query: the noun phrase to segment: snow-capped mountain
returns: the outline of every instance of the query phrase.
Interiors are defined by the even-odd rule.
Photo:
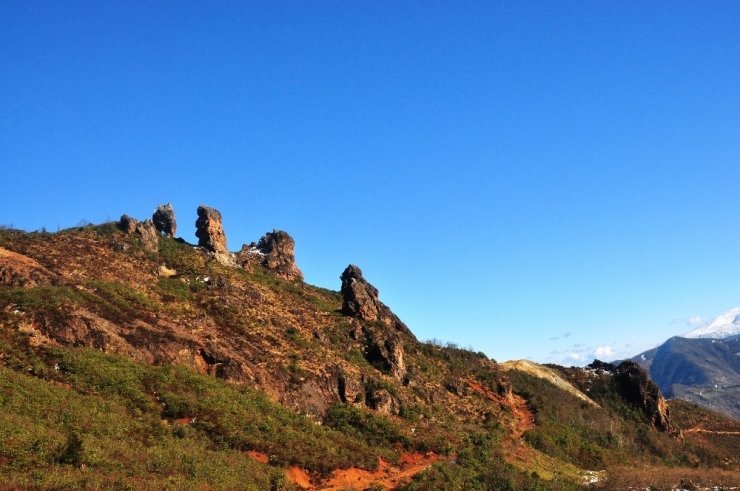
[[[723,339],[740,336],[740,308],[735,308],[716,317],[712,320],[684,335],[685,338],[700,338]]]

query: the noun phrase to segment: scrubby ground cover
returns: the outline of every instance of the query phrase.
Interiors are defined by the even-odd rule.
[[[736,430],[727,420],[680,403],[672,404],[678,426],[685,429],[683,442],[654,429],[639,410],[625,403],[606,379],[596,382],[588,394],[599,406],[592,405],[543,380],[515,370],[504,372],[482,353],[435,341],[424,343],[384,331],[386,325],[342,316],[340,293],[277,277],[261,267],[250,270],[223,266],[184,242],[161,236],[158,253],[146,252],[134,238],[122,234],[113,224],[87,225],[53,234],[0,230],[0,248],[32,258],[28,264],[39,269],[38,283],[25,283],[22,275],[0,288],[0,487],[50,489],[295,489],[285,475],[302,475],[320,490],[340,468],[372,479],[379,467],[398,470],[410,455],[425,457],[431,465],[401,479],[385,479],[409,490],[469,490],[582,489],[595,476],[604,477],[596,486],[663,485],[679,476],[690,476],[696,483],[709,476],[726,476],[729,484],[738,465]],[[368,338],[403,342],[405,375],[395,376],[386,356],[380,359],[368,350]],[[389,403],[385,410],[371,408],[373,394],[384,394]],[[247,454],[265,456],[260,463]]]

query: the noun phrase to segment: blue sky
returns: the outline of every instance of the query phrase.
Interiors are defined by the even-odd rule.
[[[85,220],[98,223],[127,214],[144,219],[161,203],[172,202],[178,217],[179,235],[193,243],[196,206],[203,203],[221,210],[232,251],[277,227],[296,238],[297,262],[310,283],[338,290],[339,275],[349,262],[359,265],[387,303],[421,339],[435,338],[475,348],[498,360],[523,358],[570,365],[629,356],[691,329],[690,325],[740,305],[740,199],[740,2],[383,2],[219,2],[5,1],[0,4],[0,162],[4,189],[0,196],[0,223],[30,230],[66,228]]]

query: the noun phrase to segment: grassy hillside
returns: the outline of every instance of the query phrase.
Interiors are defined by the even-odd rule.
[[[710,423],[691,406],[678,406],[676,423],[694,429],[682,439],[657,431],[640,409],[628,404],[606,377],[593,381],[587,394],[595,405],[563,389],[564,379],[555,384],[516,369],[506,371],[483,354],[435,342],[424,343],[380,321],[368,321],[342,314],[342,296],[336,292],[281,278],[268,268],[225,266],[208,253],[176,239],[160,237],[158,251],[147,250],[135,235],[125,235],[113,224],[75,228],[54,234],[0,230],[0,487],[11,489],[341,489],[351,485],[359,489],[580,489],[590,480],[606,486],[628,470],[653,469],[644,484],[661,469],[681,475],[723,476],[725,484],[740,483],[731,434],[705,435]],[[717,415],[711,425],[723,424]]]

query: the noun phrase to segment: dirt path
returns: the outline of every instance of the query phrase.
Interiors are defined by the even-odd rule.
[[[711,430],[697,427],[689,429],[682,430],[683,433],[706,433],[715,434],[736,435],[740,435],[740,431],[731,431]]]

